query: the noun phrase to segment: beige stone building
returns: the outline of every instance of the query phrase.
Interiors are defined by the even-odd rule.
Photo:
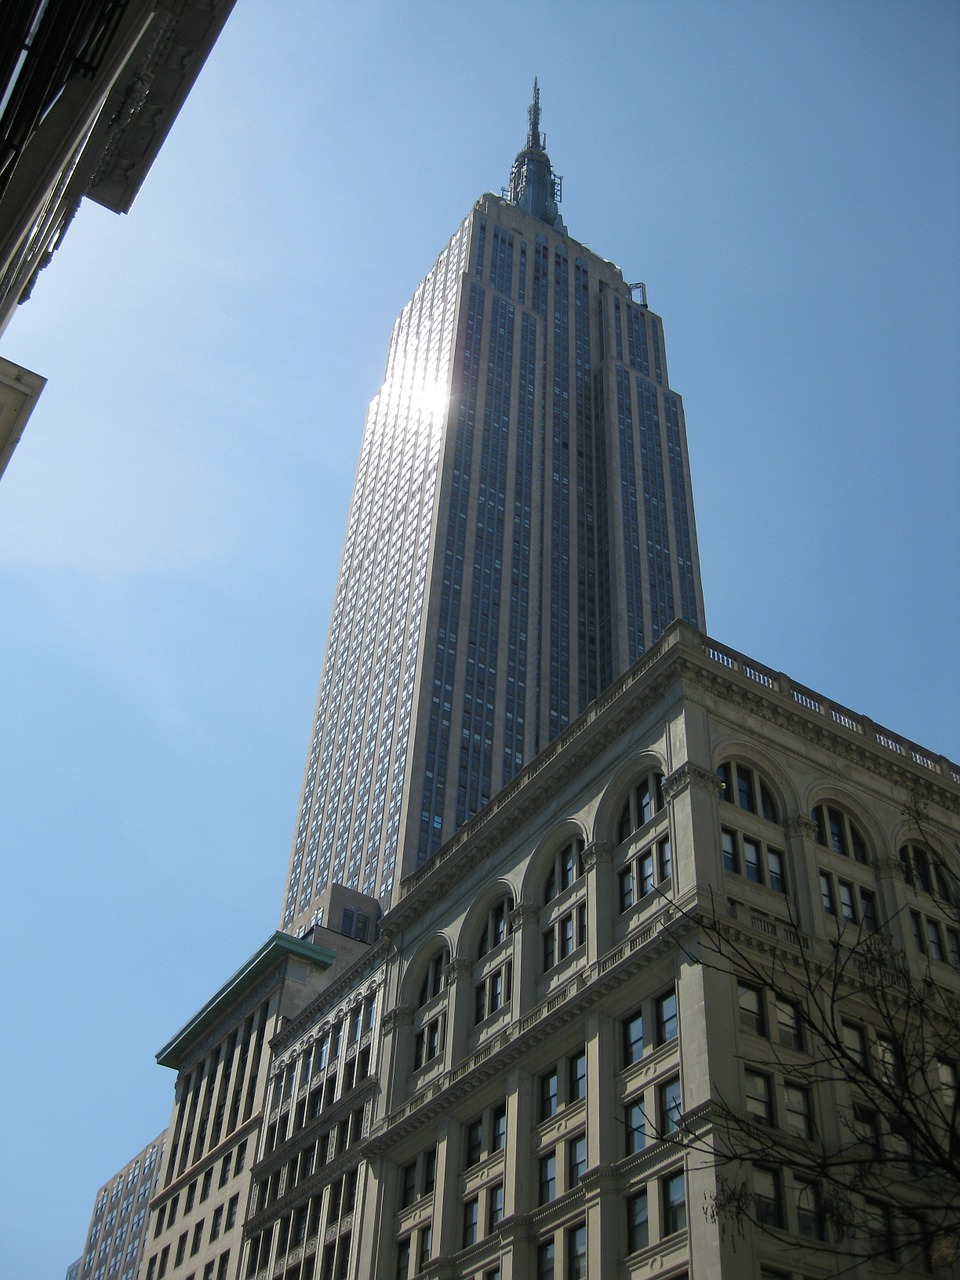
[[[161,1133],[117,1172],[98,1190],[82,1255],[71,1267],[66,1280],[136,1280],[147,1232],[150,1198],[159,1181],[165,1133]]]
[[[275,1041],[274,1088],[254,1169],[242,1274],[260,1280],[402,1280],[416,1275],[484,1280],[621,1280],[641,1276],[807,1280],[839,1274],[861,1277],[925,1274],[923,1252],[904,1225],[902,1187],[885,1206],[890,1237],[877,1257],[856,1262],[865,1231],[839,1241],[823,1189],[809,1180],[810,1151],[837,1145],[860,1105],[843,1079],[820,1072],[800,1003],[783,997],[783,980],[756,981],[765,964],[796,972],[803,956],[829,966],[838,949],[882,937],[909,972],[960,993],[960,941],[947,887],[929,871],[960,828],[960,769],[680,623],[404,886],[400,902],[383,920],[383,939]],[[735,1121],[734,1138],[752,1156],[738,1171],[749,1198],[741,1227],[709,1212],[719,1184],[712,1148]],[[862,988],[835,997],[845,1028],[868,1056],[883,1049],[884,1030]],[[950,1062],[935,1080],[911,1081],[947,1114]],[[736,952],[711,955],[713,919],[738,940]],[[877,1152],[898,1140],[882,1115],[875,1117]],[[927,806],[922,831],[905,813],[918,795]],[[754,1159],[756,1134],[769,1163]]]

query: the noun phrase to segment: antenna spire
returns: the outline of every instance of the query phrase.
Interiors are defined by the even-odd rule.
[[[528,111],[529,126],[526,146],[528,150],[542,150],[544,145],[540,130],[540,97],[538,81],[535,76],[533,87],[533,98]]]
[[[562,180],[553,170],[545,148],[545,137],[540,130],[540,95],[538,79],[534,78],[533,95],[528,111],[528,130],[525,147],[516,157],[511,173],[509,187],[504,193],[511,202],[560,231],[566,231],[558,209],[561,194]]]

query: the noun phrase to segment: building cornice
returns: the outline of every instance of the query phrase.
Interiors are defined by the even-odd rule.
[[[215,1024],[225,1017],[270,971],[292,958],[301,959],[319,968],[328,968],[336,958],[335,953],[280,932],[275,932],[218,990],[156,1055],[158,1064],[179,1070],[189,1052]]]

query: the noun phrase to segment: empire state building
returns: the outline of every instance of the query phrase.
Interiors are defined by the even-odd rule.
[[[507,192],[478,199],[394,324],[383,382],[367,413],[321,678],[281,918],[281,929],[296,934],[321,921],[330,885],[342,885],[390,903],[397,879],[423,863],[679,617],[703,629],[703,606],[682,402],[669,385],[662,325],[614,266],[571,238],[558,211],[561,184],[546,153],[536,82],[525,145],[514,162]]]

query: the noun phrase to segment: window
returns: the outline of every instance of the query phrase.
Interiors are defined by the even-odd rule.
[[[568,1176],[567,1185],[567,1190],[576,1187],[586,1170],[587,1149],[586,1138],[584,1134],[580,1135],[568,1141],[567,1148],[567,1172]]]
[[[572,954],[575,950],[586,943],[586,906],[581,902],[573,909],[551,923],[542,935],[543,965],[544,973]]]
[[[536,1280],[555,1280],[555,1247],[552,1239],[538,1244],[537,1255],[537,1265]]]
[[[856,924],[857,918],[854,895],[854,889],[852,884],[843,880],[837,880],[840,917],[846,922]]]
[[[768,1125],[773,1125],[772,1081],[768,1075],[746,1068],[745,1073],[745,1088],[746,1108],[749,1114],[762,1123]]]
[[[213,1168],[208,1168],[203,1176],[200,1195],[200,1202],[202,1203],[209,1196],[212,1184]]]
[[[507,1119],[505,1103],[501,1103],[492,1109],[491,1116],[491,1148],[492,1152],[504,1151],[506,1146]]]
[[[871,1158],[876,1159],[882,1155],[880,1122],[876,1110],[862,1103],[854,1103],[852,1109],[853,1127],[858,1139],[867,1146]]]
[[[648,1246],[649,1240],[648,1202],[646,1188],[639,1193],[627,1199],[627,1219],[628,1253],[632,1253]]]
[[[199,1252],[202,1239],[204,1224],[204,1220],[200,1219],[194,1226],[194,1232],[191,1244],[190,1253],[192,1256]]]
[[[784,1085],[784,1105],[783,1128],[806,1139],[813,1137],[813,1129],[810,1104],[810,1096],[808,1088],[787,1081]]]
[[[225,1223],[225,1229],[229,1230],[235,1225],[238,1211],[239,1193],[236,1193],[230,1200],[227,1207],[227,1211]]]
[[[444,1037],[443,1033],[444,1021],[442,1014],[428,1021],[415,1033],[414,1044],[414,1067],[418,1068],[439,1057],[443,1050],[444,1044]]]
[[[553,1070],[541,1076],[539,1080],[539,1120],[543,1121],[557,1114],[559,1107],[559,1082],[557,1070]]]
[[[777,805],[770,787],[764,779],[750,768],[738,762],[728,761],[718,766],[717,773],[723,783],[721,794],[722,799],[737,805],[742,809],[753,814],[759,814],[767,820],[775,823],[779,821]]]
[[[875,933],[879,928],[877,909],[877,901],[875,893],[859,886],[860,916],[863,928],[866,932]]]
[[[567,1102],[571,1103],[584,1099],[586,1095],[586,1050],[581,1050],[567,1058],[568,1070],[568,1085]]]
[[[875,1039],[874,1054],[879,1078],[894,1086],[899,1086],[903,1079],[903,1074],[900,1051],[894,1040],[878,1033]]]
[[[942,936],[939,923],[932,919],[926,918],[926,929],[929,955],[931,959],[941,961],[945,959]]]
[[[433,956],[429,963],[421,985],[418,997],[418,1008],[421,1008],[442,991],[444,986],[446,968],[449,962],[449,954],[446,947]]]
[[[758,1224],[762,1227],[784,1228],[784,1216],[779,1177],[777,1171],[757,1166],[753,1171],[753,1188],[755,1213]]]
[[[490,1187],[488,1193],[488,1230],[493,1231],[503,1219],[504,1213],[504,1188],[501,1182]]]
[[[481,1161],[483,1148],[483,1121],[481,1117],[469,1123],[465,1130],[465,1167],[469,1168]]]
[[[739,1021],[742,1027],[759,1035],[766,1035],[766,1023],[763,1002],[763,993],[760,989],[742,982],[738,982]]]
[[[396,1280],[408,1280],[410,1273],[410,1241],[409,1237],[401,1241],[398,1246]],[[333,1265],[333,1245],[328,1245],[325,1251],[323,1269],[321,1273],[322,1277],[332,1273]],[[329,1266],[328,1263],[328,1251],[329,1253]]]
[[[568,1228],[566,1234],[566,1274],[567,1280],[587,1280],[587,1235],[585,1223]]]
[[[637,830],[648,822],[663,806],[662,773],[654,771],[639,780],[631,789],[625,801],[618,820],[617,829],[617,843],[622,843]]]
[[[841,1026],[842,1043],[848,1057],[862,1069],[866,1070],[866,1045],[864,1029],[860,1026],[843,1020]]]
[[[478,1238],[479,1204],[477,1196],[465,1201],[464,1209],[463,1248],[469,1247],[476,1243]]]
[[[721,828],[721,842],[725,872],[744,876],[753,883],[768,886],[776,892],[786,893],[785,857],[782,851],[756,839],[727,828]]]
[[[539,1163],[539,1204],[543,1205],[554,1199],[556,1195],[556,1152],[552,1150],[547,1154],[541,1157]]]
[[[672,989],[655,1000],[657,1038],[657,1044],[662,1045],[677,1037],[677,1007],[675,990]]]
[[[642,898],[654,892],[672,878],[672,855],[669,837],[663,837],[656,844],[649,847],[626,866],[620,874],[621,910],[625,910],[634,904],[635,896]]]
[[[684,1173],[678,1172],[662,1179],[662,1218],[664,1235],[672,1235],[686,1228],[686,1206]]]
[[[797,1217],[799,1234],[820,1241],[826,1240],[826,1227],[819,1188],[816,1183],[799,1184],[797,1195]]]
[[[431,1256],[432,1238],[432,1229],[430,1223],[420,1229],[419,1234],[418,1261],[418,1271],[422,1271],[427,1265]]]
[[[477,954],[480,959],[498,945],[511,933],[510,916],[513,910],[513,898],[506,897],[501,899],[489,910],[482,926]]]
[[[555,853],[544,880],[543,903],[547,904],[581,878],[584,873],[582,858],[583,842],[580,838],[574,838]]]
[[[658,1111],[659,1137],[663,1137],[677,1131],[682,1110],[681,1101],[681,1091],[679,1077],[675,1077],[658,1086]]]
[[[836,916],[837,912],[832,877],[828,874],[822,871],[819,874],[819,881],[822,907],[825,913]]]
[[[643,1026],[642,1013],[638,1011],[622,1022],[624,1066],[628,1066],[639,1061],[643,1053]]]
[[[780,1045],[797,1050],[802,1050],[803,1046],[802,1026],[800,1010],[798,1006],[782,997],[776,996],[775,1001],[775,1011],[777,1027],[777,1040]]]
[[[401,1194],[400,1201],[401,1207],[406,1207],[413,1203],[417,1196],[417,1162],[413,1161],[403,1167],[401,1175]]]
[[[853,857],[857,862],[867,863],[867,849],[865,840],[859,829],[841,809],[821,804],[814,808],[811,815],[816,825],[818,843],[846,857]]]
[[[475,1023],[478,1024],[497,1012],[511,1000],[512,974],[512,963],[507,961],[486,975],[475,987]]]
[[[910,843],[901,847],[898,852],[901,869],[905,882],[919,891],[949,901],[954,901],[956,878],[946,867],[938,856],[920,844]]]
[[[210,1238],[211,1242],[219,1237],[221,1229],[224,1210],[224,1205],[219,1205],[214,1210],[211,1221]]]
[[[642,1097],[626,1105],[625,1112],[626,1146],[628,1155],[637,1153],[642,1150],[645,1144],[646,1130],[646,1117]]]

